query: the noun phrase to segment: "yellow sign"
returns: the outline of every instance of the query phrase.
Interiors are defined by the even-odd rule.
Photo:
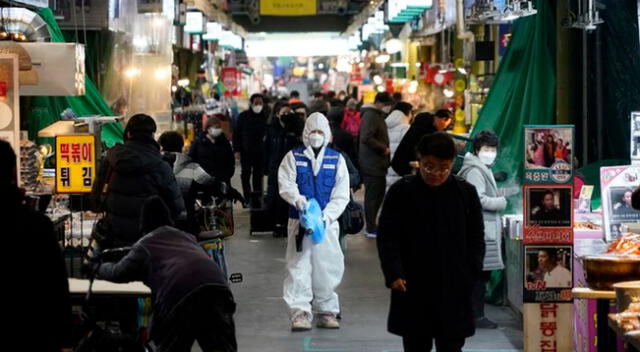
[[[90,193],[95,176],[95,136],[91,135],[60,135],[56,137],[56,175],[55,179],[57,193]]]
[[[317,11],[317,7],[316,0],[260,0],[260,15],[277,16],[302,16],[315,15]]]
[[[374,103],[375,97],[377,93],[375,92],[377,91],[366,91],[364,92],[363,93],[363,104],[370,104]]]

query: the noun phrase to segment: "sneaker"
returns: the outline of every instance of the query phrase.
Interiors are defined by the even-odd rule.
[[[291,321],[291,331],[306,331],[311,330],[312,327],[310,317],[308,313],[301,311],[297,311],[292,314]]]
[[[479,329],[496,329],[498,328],[498,324],[492,321],[485,317],[481,317],[483,318],[476,319],[475,324],[476,328]]]
[[[339,329],[340,325],[335,314],[319,314],[317,324],[318,329],[319,328],[330,329]]]
[[[377,231],[374,231],[370,232],[366,231],[365,234],[366,237],[369,238],[377,238]]]

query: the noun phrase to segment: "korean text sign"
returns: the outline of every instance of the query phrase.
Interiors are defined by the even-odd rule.
[[[91,135],[61,135],[56,137],[56,193],[90,193],[95,175],[95,136]]]

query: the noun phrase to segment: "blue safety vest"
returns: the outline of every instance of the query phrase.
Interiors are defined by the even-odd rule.
[[[335,185],[335,181],[340,154],[336,151],[327,147],[325,149],[323,161],[318,175],[314,177],[312,163],[304,153],[305,147],[298,147],[292,151],[295,160],[297,177],[296,180],[300,194],[305,196],[308,199],[315,198],[323,211],[330,200],[331,193]],[[289,212],[289,217],[295,219],[299,218],[298,211],[293,205]]]

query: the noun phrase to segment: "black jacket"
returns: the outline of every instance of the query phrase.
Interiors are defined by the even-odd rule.
[[[359,138],[359,155],[358,162],[362,173],[366,175],[375,176],[385,176],[389,165],[389,155],[384,155],[385,150],[389,147],[389,142],[388,129],[385,121],[386,113],[373,107],[365,107],[360,111],[362,115]]]
[[[233,148],[234,152],[247,153],[263,153],[263,141],[265,136],[267,125],[267,114],[264,110],[259,114],[255,114],[250,108],[249,110],[242,112],[238,117],[233,136]]]
[[[140,228],[140,209],[148,197],[155,195],[159,195],[167,205],[174,219],[180,221],[186,219],[186,212],[183,198],[171,168],[168,163],[164,161],[160,153],[158,144],[151,139],[148,140],[129,140],[124,145],[120,144],[108,151],[106,159],[102,160],[92,192],[93,203],[101,206],[100,196],[104,184],[108,183],[106,200],[104,206],[109,232],[116,240],[115,246],[134,244],[142,235]]]
[[[400,277],[407,281],[407,292],[392,290],[388,329],[392,333],[404,336],[427,336],[451,338],[460,338],[472,336],[475,330],[472,309],[472,288],[482,268],[485,249],[482,209],[475,187],[465,181],[452,176],[441,187],[433,188],[426,185],[420,176],[408,176],[392,185],[386,196],[380,217],[377,240],[379,256],[387,288]]]
[[[409,163],[416,160],[416,148],[421,138],[428,134],[435,133],[437,130],[434,125],[434,119],[432,115],[425,115],[421,118],[420,114],[414,121],[401,141],[396,150],[393,158],[391,162],[391,166],[396,173],[401,176],[405,176],[411,174],[413,170]]]
[[[284,127],[276,118],[269,126],[266,135],[264,146],[264,175],[268,177],[268,193],[270,197],[279,198],[278,187],[278,169],[285,155],[294,148],[302,145],[301,137],[304,126],[304,121],[295,115],[289,115],[284,123]]]
[[[3,331],[5,344],[12,344],[11,341],[28,346],[28,350],[47,351],[58,351],[62,348],[72,348],[72,315],[67,274],[60,246],[51,221],[45,216],[32,210],[23,204],[22,193],[14,186],[0,186],[0,221],[2,225],[3,243],[7,251],[15,251],[23,248],[28,251],[29,260],[20,260],[10,267],[5,268],[5,297],[6,301],[4,318],[8,323],[8,330]],[[38,330],[37,338],[32,334],[34,328]],[[20,339],[28,334],[31,340]],[[22,255],[16,252],[12,255]],[[14,285],[14,289],[7,288]]]
[[[202,287],[214,286],[227,293],[231,296],[226,277],[218,265],[209,258],[206,253],[197,243],[194,236],[169,226],[163,226],[146,235],[134,244],[130,252],[117,263],[103,263],[98,272],[99,277],[106,280],[121,283],[136,281],[142,281],[152,290],[153,320],[151,327],[152,336],[168,322],[174,309],[178,308],[182,301]]]
[[[190,148],[188,156],[197,163],[210,175],[224,182],[229,183],[235,171],[235,160],[231,145],[223,133],[214,139],[215,143],[203,134],[194,142]]]

